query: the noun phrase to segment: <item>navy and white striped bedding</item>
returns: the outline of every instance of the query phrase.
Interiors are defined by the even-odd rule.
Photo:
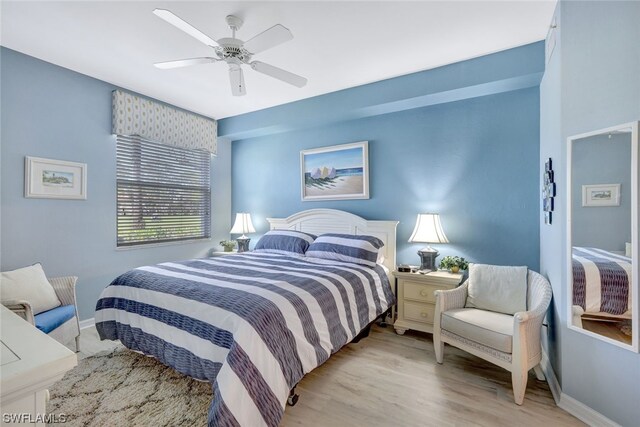
[[[307,250],[316,238],[316,236],[312,234],[294,230],[270,230],[260,238],[253,251],[264,252],[278,253],[286,255],[304,255]]]
[[[311,245],[305,254],[309,257],[320,258],[361,264],[374,267],[378,257],[378,251],[385,245],[382,241],[374,236],[329,233],[320,235]]]
[[[596,248],[578,247],[573,247],[572,265],[573,269],[573,304],[582,307],[586,313],[607,313],[615,315],[620,315],[631,310],[631,300],[632,296],[630,291],[631,275],[631,259],[627,257]]]
[[[96,308],[96,327],[101,339],[120,340],[129,348],[151,355],[180,372],[195,378],[212,382],[215,395],[209,410],[208,426],[277,426],[281,420],[289,392],[305,374],[321,364],[395,302],[385,270],[379,265],[374,268],[353,264],[264,253],[249,253],[161,264],[137,268],[118,277],[103,291]]]

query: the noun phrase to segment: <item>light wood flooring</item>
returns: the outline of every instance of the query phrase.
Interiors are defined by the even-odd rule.
[[[595,320],[585,319],[583,316],[582,321],[582,325],[584,329],[621,342],[630,345],[632,344],[632,337],[623,333],[620,329],[620,322]]]
[[[530,373],[524,404],[518,407],[513,401],[510,373],[483,360],[446,345],[444,365],[438,365],[435,360],[431,335],[409,331],[403,336],[395,334],[391,326],[384,328],[373,326],[371,335],[359,343],[347,345],[324,364],[307,375],[299,384],[296,390],[301,397],[295,407],[287,407],[281,426],[329,426],[333,427],[422,426],[581,426],[585,424],[556,406],[546,382],[537,381],[534,375]],[[120,344],[108,341],[100,341],[93,326],[82,331],[80,359],[110,349]]]

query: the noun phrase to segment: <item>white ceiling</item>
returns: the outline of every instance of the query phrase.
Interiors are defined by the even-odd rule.
[[[222,118],[439,66],[541,40],[546,36],[556,1],[471,1],[439,1],[333,2],[317,1],[261,2],[115,1],[36,2],[32,1],[1,1],[1,45],[64,67],[211,117]],[[230,13],[240,17],[246,21],[236,37],[246,40],[278,22],[293,31],[293,40],[257,55],[257,59],[307,77],[309,81],[306,87],[299,89],[245,68],[246,97],[231,97],[226,64],[219,63],[169,70],[157,70],[152,64],[160,61],[212,55],[211,49],[153,15],[152,10],[157,7],[169,9],[215,39],[231,35],[224,19]]]

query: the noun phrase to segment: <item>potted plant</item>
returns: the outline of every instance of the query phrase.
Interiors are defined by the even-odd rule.
[[[453,256],[445,256],[440,263],[440,268],[449,270],[453,273],[457,273],[461,270],[468,270],[468,262],[463,257]]]
[[[223,248],[225,253],[226,252],[232,252],[236,245],[236,241],[234,240],[222,240],[224,241],[220,241],[220,244]]]

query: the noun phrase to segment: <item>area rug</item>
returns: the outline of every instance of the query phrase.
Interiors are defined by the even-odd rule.
[[[632,325],[630,320],[626,321],[624,321],[619,323],[618,327],[622,333],[628,336],[632,336]]]
[[[50,389],[50,399],[47,412],[62,415],[57,419],[64,420],[64,427],[141,426],[206,426],[208,408],[212,398],[212,389],[209,383],[196,381],[178,373],[153,359],[120,347],[112,351],[101,353],[83,360]]]

